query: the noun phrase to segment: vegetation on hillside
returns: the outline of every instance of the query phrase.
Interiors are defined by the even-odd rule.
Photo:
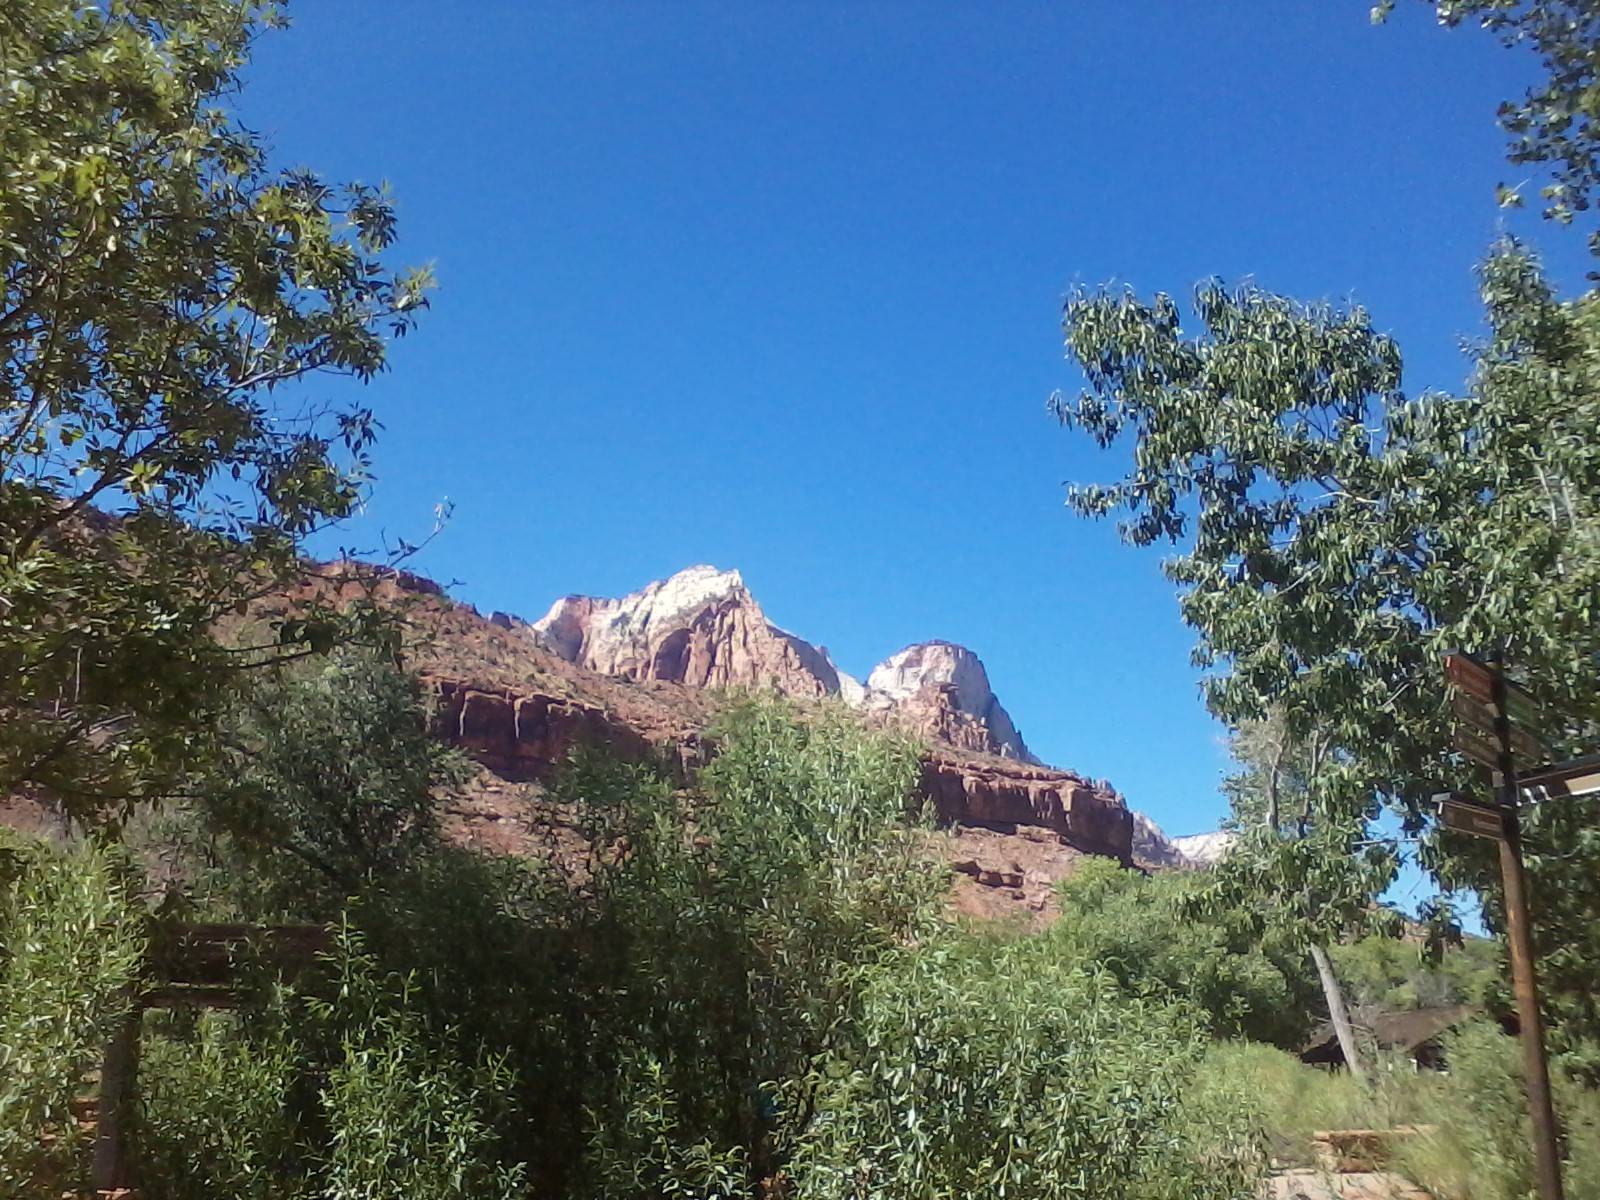
[[[1455,943],[1445,907],[1418,931],[1378,902],[1404,853],[1500,912],[1487,848],[1438,831],[1424,802],[1434,791],[1479,785],[1450,745],[1437,657],[1446,646],[1501,647],[1550,709],[1556,753],[1593,751],[1600,726],[1600,294],[1558,298],[1528,245],[1503,240],[1480,267],[1488,334],[1461,395],[1403,393],[1400,350],[1367,315],[1209,281],[1196,291],[1191,320],[1170,297],[1082,291],[1066,305],[1066,342],[1089,387],[1054,407],[1065,424],[1132,455],[1121,479],[1072,493],[1083,515],[1123,514],[1128,542],[1174,548],[1167,566],[1240,767],[1228,786],[1239,842],[1212,874],[1151,877],[1092,860],[1062,885],[1061,918],[1041,932],[953,924],[915,812],[918,748],[831,707],[729,700],[700,773],[577,753],[549,793],[553,857],[486,857],[448,840],[439,804],[467,766],[427,734],[426,695],[370,614],[308,607],[272,630],[225,617],[298,577],[303,539],[358,504],[376,423],[366,410],[294,409],[283,386],[322,371],[369,379],[425,301],[427,275],[386,266],[395,220],[383,193],[285,170],[225,111],[255,38],[281,18],[261,0],[10,0],[0,18],[0,796],[22,788],[63,810],[72,836],[53,842],[0,830],[0,1196],[74,1195],[89,1186],[87,1107],[107,1045],[135,1020],[143,1045],[131,1123],[135,1184],[146,1196],[187,1197],[802,1197],[903,1200],[972,1195],[1109,1200],[1245,1200],[1273,1160],[1306,1163],[1316,1127],[1417,1125],[1401,1164],[1443,1200],[1525,1197],[1530,1167],[1496,942]],[[1585,804],[1548,803],[1528,814],[1528,846],[1573,1194],[1600,1189],[1599,822]],[[1565,0],[1436,2],[1447,25],[1471,18],[1539,53],[1549,81],[1501,113],[1517,162],[1553,164],[1549,214],[1568,221],[1594,197],[1595,19]],[[145,1011],[151,948],[196,921],[322,925],[330,946],[311,970],[279,973],[265,954],[241,953],[227,1009]],[[1421,1077],[1370,1036],[1375,1014],[1449,1003],[1483,1010],[1447,1038],[1449,1077]],[[1351,1072],[1317,1073],[1291,1056],[1330,1017]]]

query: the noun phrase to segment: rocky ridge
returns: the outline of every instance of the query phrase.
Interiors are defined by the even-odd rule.
[[[862,684],[836,669],[825,651],[768,622],[737,573],[695,568],[618,600],[567,596],[533,624],[499,612],[485,618],[469,605],[454,603],[431,582],[396,572],[382,577],[376,588],[380,601],[409,605],[412,633],[408,657],[431,691],[434,729],[469,753],[482,767],[478,781],[450,802],[451,827],[462,841],[500,852],[542,852],[561,839],[539,789],[575,745],[601,744],[627,759],[674,762],[685,778],[710,755],[701,734],[715,710],[715,688],[765,687],[805,700],[837,695],[871,722],[895,723],[924,740],[920,790],[940,819],[933,846],[955,868],[955,904],[964,911],[989,916],[1017,913],[1044,920],[1054,911],[1054,884],[1086,853],[1135,862],[1134,817],[1110,785],[1035,762],[991,689],[981,663],[971,651],[943,642],[922,643],[891,657]],[[368,579],[359,594],[372,598],[375,586]]]
[[[1010,717],[993,692],[981,660],[967,648],[938,640],[908,646],[875,667],[864,684],[836,667],[825,647],[810,643],[770,622],[737,573],[702,565],[689,568],[616,600],[569,594],[528,628],[536,644],[577,666],[611,677],[677,683],[692,688],[758,686],[799,698],[838,696],[849,704],[907,728],[931,741],[1038,765]]]

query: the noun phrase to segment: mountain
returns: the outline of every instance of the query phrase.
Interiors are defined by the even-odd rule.
[[[923,642],[900,650],[873,669],[865,685],[836,668],[827,651],[771,623],[736,572],[703,565],[692,567],[616,600],[569,594],[529,627],[536,644],[575,665],[597,673],[636,681],[655,680],[695,687],[764,687],[792,697],[840,696],[846,703],[901,725],[931,741],[1038,765],[991,688],[984,666],[971,650],[943,641]]]
[[[502,612],[484,618],[469,606],[452,603],[427,581],[397,574],[383,583],[401,604],[420,593],[412,660],[435,694],[435,728],[482,763],[486,774],[453,814],[460,837],[488,848],[520,851],[549,838],[536,825],[550,816],[529,799],[575,744],[597,741],[630,758],[667,753],[687,776],[713,752],[700,736],[718,701],[717,689],[770,688],[803,702],[835,696],[861,713],[863,722],[906,729],[925,744],[919,787],[939,820],[938,849],[956,871],[956,904],[982,916],[1016,912],[1046,917],[1054,910],[1054,884],[1086,853],[1134,862],[1133,816],[1110,785],[1038,763],[995,694],[977,654],[949,642],[931,641],[904,648],[887,658],[862,683],[836,668],[826,649],[778,627],[767,618],[738,573],[699,565],[619,598],[566,595],[532,624]]]
[[[861,685],[835,668],[825,651],[771,624],[750,594],[738,572],[697,565],[617,600],[573,595],[560,599],[529,630],[540,646],[587,670],[631,680],[659,680],[697,688],[764,685],[790,696],[861,695]]]
[[[1234,843],[1236,835],[1221,831],[1175,837],[1169,836],[1153,821],[1142,813],[1134,812],[1133,817],[1132,846],[1133,860],[1142,867],[1155,870],[1197,870],[1213,867]]]
[[[861,682],[836,668],[827,651],[769,622],[737,572],[696,566],[618,599],[567,596],[534,623],[506,613],[483,615],[429,580],[406,572],[343,562],[311,567],[302,586],[260,601],[241,621],[266,626],[306,613],[308,603],[375,602],[406,611],[405,659],[425,683],[432,729],[476,760],[475,778],[445,798],[446,827],[456,840],[494,853],[557,854],[581,841],[542,787],[577,746],[598,745],[627,760],[664,764],[685,782],[716,753],[703,734],[728,691],[769,688],[808,704],[834,696],[857,711],[865,724],[904,729],[924,744],[918,790],[938,821],[929,848],[954,868],[954,905],[972,915],[1047,918],[1054,912],[1055,884],[1085,855],[1107,856],[1130,866],[1136,861],[1135,818],[1110,784],[1038,762],[994,693],[983,664],[971,650],[942,640],[919,643],[890,655]],[[44,800],[0,796],[0,821],[13,824],[48,822],[52,810]]]

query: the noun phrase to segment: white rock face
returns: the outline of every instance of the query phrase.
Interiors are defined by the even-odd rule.
[[[826,650],[772,625],[748,591],[739,573],[701,564],[617,600],[572,595],[557,601],[545,616],[529,627],[531,637],[567,661],[600,673],[639,680],[658,679],[699,687],[763,685],[796,696],[838,695],[850,705],[889,715],[924,736],[962,748],[1037,763],[1006,711],[994,695],[983,664],[971,650],[938,640],[907,647],[877,666],[865,683],[837,670]]]
[[[1145,864],[1174,869],[1202,869],[1214,866],[1236,839],[1235,835],[1220,831],[1174,838],[1169,836],[1153,821],[1142,813],[1134,812],[1134,839],[1135,859]]]
[[[843,681],[825,651],[769,622],[738,573],[699,565],[616,600],[568,595],[531,627],[531,635],[542,645],[569,661],[596,672],[640,680],[659,679],[697,687],[768,686],[789,695],[818,696],[860,689],[855,680]]]
[[[992,691],[985,668],[976,654],[964,647],[938,640],[906,647],[877,666],[867,678],[865,703],[870,707],[886,708],[913,704],[919,696],[942,692],[955,712],[964,714],[987,728],[994,753],[1028,762],[1037,762],[1026,747],[1014,723]]]
[[[750,598],[739,572],[696,565],[617,600],[568,595],[557,602],[531,629],[537,640],[565,659],[605,674],[629,674],[632,667],[649,659],[653,643],[669,630],[687,627],[700,612],[721,601]]]
[[[868,695],[867,688],[856,678],[836,668],[836,672],[839,683],[841,699],[852,707],[863,707],[867,704]]]
[[[1237,841],[1236,835],[1222,830],[1206,833],[1179,837],[1171,839],[1172,844],[1187,858],[1205,866],[1214,866]]]

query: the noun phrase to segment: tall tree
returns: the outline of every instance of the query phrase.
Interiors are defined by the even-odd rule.
[[[358,184],[335,189],[307,170],[275,170],[264,145],[224,109],[259,31],[282,22],[277,7],[258,0],[10,0],[0,14],[0,296],[0,791],[44,784],[81,815],[149,793],[181,765],[219,679],[240,660],[211,637],[215,619],[294,567],[296,547],[310,531],[350,513],[360,497],[375,420],[365,408],[283,403],[282,387],[318,372],[368,379],[383,367],[386,337],[406,332],[424,299],[426,272],[390,272],[379,258],[394,238],[394,213],[383,191]]]
[[[1507,47],[1525,46],[1538,55],[1544,77],[1520,98],[1502,102],[1498,112],[1500,125],[1510,137],[1508,157],[1511,164],[1544,167],[1550,172],[1550,182],[1541,188],[1546,217],[1567,225],[1591,210],[1600,191],[1600,10],[1589,0],[1425,0],[1435,8],[1440,23],[1451,28],[1473,21],[1497,35]],[[1371,9],[1374,22],[1383,23],[1394,9],[1394,0],[1382,0]],[[1521,204],[1520,185],[1499,188],[1503,204]],[[1589,235],[1590,251],[1600,256],[1600,229]]]
[[[1196,660],[1216,669],[1205,685],[1212,710],[1232,726],[1275,713],[1294,744],[1320,735],[1329,749],[1316,781],[1319,810],[1353,817],[1384,800],[1415,830],[1425,824],[1425,798],[1447,787],[1482,787],[1476,768],[1452,755],[1439,657],[1450,646],[1502,647],[1552,709],[1555,752],[1588,750],[1599,725],[1600,575],[1595,504],[1600,495],[1600,449],[1594,442],[1600,309],[1595,298],[1558,302],[1526,250],[1506,242],[1484,263],[1482,279],[1489,331],[1465,395],[1407,397],[1400,389],[1401,353],[1362,311],[1302,305],[1255,289],[1203,284],[1194,301],[1202,332],[1189,338],[1170,297],[1146,303],[1123,291],[1074,295],[1066,307],[1067,346],[1090,384],[1077,400],[1055,399],[1058,416],[1104,445],[1132,441],[1132,468],[1115,484],[1075,488],[1070,503],[1084,515],[1124,513],[1123,536],[1138,545],[1168,542],[1180,550],[1164,566],[1182,590],[1181,611],[1197,633]],[[1450,881],[1495,890],[1487,859],[1445,839],[1433,860]],[[1583,815],[1547,809],[1533,817],[1534,874],[1572,872],[1568,857],[1584,843],[1548,844],[1538,836],[1541,821],[1585,822]],[[1548,900],[1570,912],[1570,921],[1550,923],[1551,937],[1578,937],[1600,907],[1600,896],[1587,886]],[[1573,1017],[1600,1033],[1577,999],[1595,981],[1575,971],[1555,988],[1573,999]]]
[[[1232,822],[1239,836],[1195,899],[1200,906],[1221,913],[1247,913],[1256,929],[1300,950],[1310,958],[1346,1065],[1354,1076],[1366,1083],[1370,1076],[1329,951],[1351,936],[1395,932],[1392,913],[1372,903],[1395,879],[1397,861],[1391,846],[1367,834],[1378,803],[1375,796],[1354,807],[1349,795],[1324,796],[1321,783],[1338,758],[1324,730],[1315,726],[1302,740],[1291,736],[1275,713],[1265,719],[1243,723],[1231,736],[1232,752],[1241,769],[1224,784],[1232,803]]]

